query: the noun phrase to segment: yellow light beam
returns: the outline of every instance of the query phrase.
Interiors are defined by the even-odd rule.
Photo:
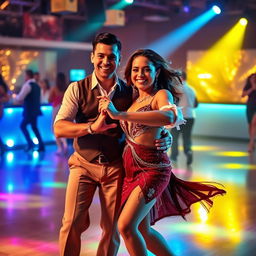
[[[198,59],[195,64],[189,63],[188,68],[188,80],[196,89],[199,101],[204,102],[224,102],[220,100],[226,93],[227,87],[230,88],[230,94],[229,98],[237,102],[241,99],[240,94],[238,96],[235,79],[239,69],[242,64],[242,56],[241,49],[244,38],[246,27],[238,21],[230,30]],[[207,78],[206,80],[205,74],[207,74]]]

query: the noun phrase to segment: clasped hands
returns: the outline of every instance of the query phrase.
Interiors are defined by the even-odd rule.
[[[109,116],[113,119],[117,119],[117,117],[119,114],[120,113],[115,107],[111,100],[106,96],[100,96],[96,97],[99,99],[99,112],[105,114],[107,113],[105,112],[107,112]]]
[[[117,110],[112,102],[108,97],[104,96],[98,96],[99,102],[99,112],[101,113],[100,116],[106,116],[106,112],[112,119],[119,119],[118,116],[122,113]],[[170,133],[167,129],[164,129],[161,134],[161,138],[156,140],[155,141],[155,145],[158,150],[166,151],[171,147],[172,141],[172,137]]]

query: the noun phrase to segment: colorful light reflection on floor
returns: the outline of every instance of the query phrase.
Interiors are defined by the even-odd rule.
[[[255,217],[256,201],[256,174],[255,169],[256,165],[255,156],[249,156],[246,150],[246,143],[233,141],[225,142],[215,140],[211,141],[200,139],[194,139],[194,163],[188,168],[186,164],[186,158],[181,150],[178,161],[175,165],[173,171],[178,177],[188,180],[209,180],[218,182],[223,184],[228,192],[226,196],[214,198],[214,206],[208,214],[200,204],[193,205],[192,213],[188,216],[186,221],[179,217],[166,218],[158,222],[155,226],[166,238],[176,256],[203,256],[207,255],[216,256],[229,255],[242,256],[253,255],[256,249],[255,237],[256,237]],[[0,255],[7,255],[22,256],[26,255],[41,256],[58,256],[58,234],[63,211],[65,187],[68,175],[67,158],[54,155],[55,146],[47,146],[47,153],[37,155],[28,155],[21,151],[13,151],[6,154],[0,162],[0,212],[1,216],[0,223],[1,230],[0,235]],[[91,227],[82,236],[82,249],[81,256],[95,256],[100,234],[99,223],[100,213],[98,196],[96,196],[91,207]],[[123,242],[122,241],[118,255],[123,256],[128,255]]]

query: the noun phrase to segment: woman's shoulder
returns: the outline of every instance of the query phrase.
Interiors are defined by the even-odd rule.
[[[151,104],[152,108],[157,110],[161,107],[160,106],[166,105],[172,103],[173,103],[173,98],[172,94],[169,90],[165,89],[162,89],[158,90],[156,94],[155,94]]]
[[[172,93],[168,90],[166,89],[162,89],[158,90],[154,96],[155,99],[159,99],[166,98],[173,99]]]

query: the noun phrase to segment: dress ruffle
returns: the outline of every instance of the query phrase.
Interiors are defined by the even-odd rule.
[[[219,184],[212,182],[195,182],[187,181],[177,178],[171,171],[171,166],[169,158],[167,154],[154,148],[143,146],[127,140],[127,145],[124,151],[123,157],[126,174],[123,187],[122,196],[122,205],[124,204],[135,187],[140,186],[147,203],[156,197],[156,202],[150,212],[151,221],[151,225],[155,224],[156,221],[168,216],[182,216],[184,219],[186,214],[190,213],[192,204],[199,202],[208,210],[212,207],[213,203],[211,198],[217,195],[222,195],[226,193],[226,191],[217,187]]]

